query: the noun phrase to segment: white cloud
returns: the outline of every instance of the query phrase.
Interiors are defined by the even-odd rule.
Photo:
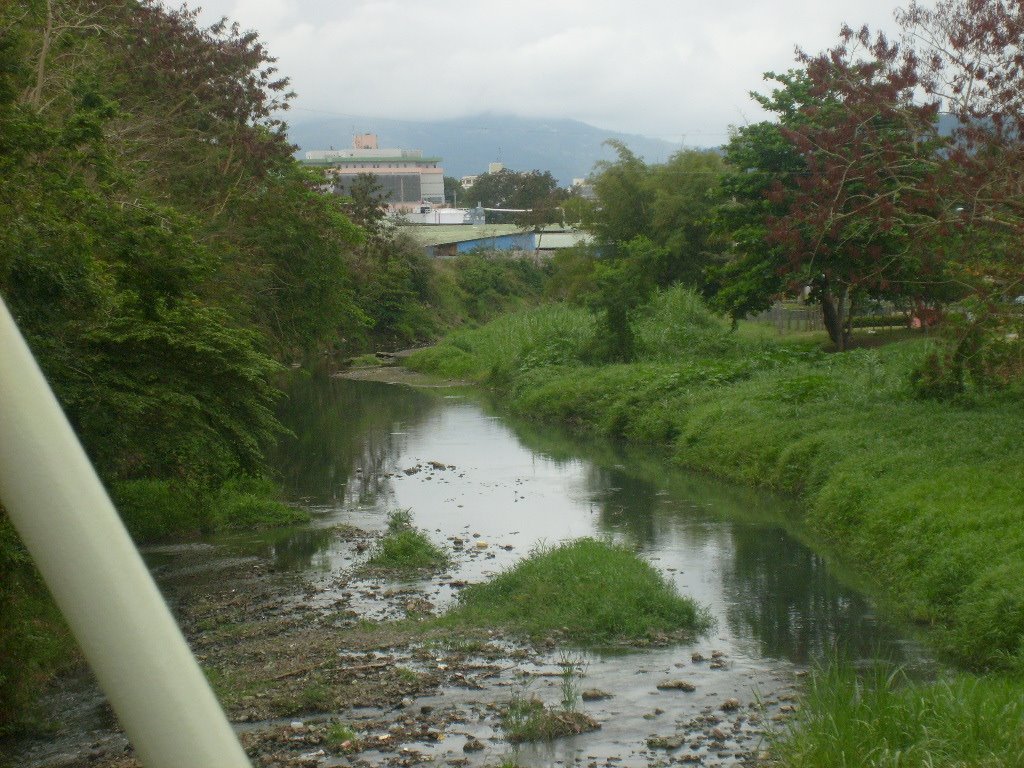
[[[781,0],[771,3],[748,0],[636,0],[628,5],[620,0],[525,0],[466,3],[455,0],[207,0],[203,17],[212,20],[224,14],[259,33],[298,93],[296,119],[308,110],[335,114],[423,119],[460,116],[490,111],[537,117],[564,117],[584,120],[600,127],[666,137],[694,144],[721,142],[729,125],[763,117],[747,93],[762,88],[762,72],[790,68],[796,44],[814,53],[835,43],[841,22],[892,30],[893,0],[866,0],[843,7],[811,0]]]

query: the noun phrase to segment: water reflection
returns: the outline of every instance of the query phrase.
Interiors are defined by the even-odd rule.
[[[833,653],[848,654],[854,658],[870,658],[879,654],[893,656],[899,653],[898,636],[875,620],[871,607],[863,597],[841,586],[820,556],[801,546],[791,546],[786,533],[779,529],[756,528],[748,524],[733,524],[732,531],[733,552],[723,573],[724,587],[733,597],[727,614],[730,624],[736,632],[746,631],[759,641],[761,654],[774,657],[783,656],[799,662]]]
[[[283,414],[297,436],[286,448],[285,475],[292,491],[348,514],[357,509],[380,515],[393,506],[412,506],[419,525],[445,535],[473,529],[515,545],[515,554],[498,553],[490,568],[507,566],[539,540],[554,541],[580,535],[610,535],[636,546],[686,592],[711,607],[719,622],[718,637],[751,658],[783,658],[800,663],[843,647],[857,659],[881,655],[902,660],[906,644],[897,631],[878,622],[866,600],[840,582],[822,559],[798,540],[797,512],[789,501],[747,488],[721,483],[697,474],[670,470],[663,457],[593,438],[583,441],[558,429],[506,419],[496,420],[493,406],[397,386],[323,378],[299,381]],[[324,542],[308,531],[294,541],[273,543],[274,559],[282,567],[315,567]],[[458,471],[404,475],[400,470],[429,458],[459,464]]]
[[[390,493],[386,475],[404,446],[404,430],[423,421],[443,401],[417,390],[374,382],[355,382],[333,379],[323,374],[296,376],[288,388],[288,396],[282,401],[278,415],[295,435],[282,441],[277,452],[276,465],[280,468],[285,486],[294,496],[303,498],[314,504],[347,503],[372,504]]]

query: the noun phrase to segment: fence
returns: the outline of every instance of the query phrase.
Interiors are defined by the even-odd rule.
[[[774,325],[779,334],[798,332],[823,330],[824,326],[822,318],[821,308],[817,306],[807,307],[790,307],[777,303],[769,309],[748,318],[754,321]]]

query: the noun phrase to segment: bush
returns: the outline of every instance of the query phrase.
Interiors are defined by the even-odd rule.
[[[281,503],[277,498],[279,491],[271,481],[250,476],[230,479],[215,491],[163,480],[137,480],[118,483],[113,487],[113,496],[126,527],[137,541],[152,541],[172,536],[191,535],[221,530],[279,527],[309,520],[308,513]]]
[[[60,669],[76,660],[73,639],[25,549],[21,544],[2,507],[0,507],[0,616],[4,617],[0,624],[0,738],[34,726],[35,701],[44,684]]]

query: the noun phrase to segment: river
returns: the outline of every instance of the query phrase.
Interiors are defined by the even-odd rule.
[[[313,625],[342,605],[354,621],[399,618],[411,594],[438,613],[456,600],[461,583],[486,579],[540,546],[583,536],[609,537],[634,547],[684,593],[708,607],[716,622],[712,631],[690,644],[623,652],[550,648],[464,667],[456,676],[385,707],[314,707],[309,723],[337,717],[367,729],[409,725],[423,713],[443,710],[451,716],[430,722],[432,737],[397,751],[364,750],[357,758],[308,752],[309,765],[449,764],[495,765],[511,755],[521,766],[653,766],[671,760],[716,765],[748,764],[757,755],[765,727],[780,727],[796,704],[800,678],[815,660],[840,655],[859,661],[883,658],[913,665],[926,662],[921,649],[904,633],[879,618],[868,599],[844,584],[824,559],[798,539],[797,510],[791,500],[671,468],[663,456],[597,439],[575,437],[559,427],[511,420],[478,392],[309,375],[295,379],[279,414],[294,435],[281,444],[276,463],[289,495],[315,514],[311,525],[283,531],[213,537],[197,545],[148,548],[146,558],[177,610],[224,578],[226,564],[248,563],[291,579],[274,588],[275,605],[290,601],[296,616]],[[411,509],[414,523],[440,544],[464,541],[447,573],[411,584],[380,584],[351,575],[364,550],[335,533],[341,524],[372,533],[383,530],[390,510]],[[517,690],[558,702],[561,670],[570,658],[580,687],[612,693],[610,698],[581,704],[602,726],[596,733],[512,749],[502,738],[497,711]],[[32,743],[21,752],[24,765],[65,765],[55,755],[75,754],[86,741],[106,755],[124,745],[89,713],[96,703],[69,708],[60,751]],[[437,676],[449,666],[443,657],[403,652],[400,660],[419,674]],[[241,708],[242,730],[291,727]],[[682,677],[695,686],[693,693],[658,690],[657,683]],[[651,737],[676,738],[669,752],[650,747]],[[487,746],[481,754],[463,752],[472,739]],[[729,699],[740,704],[738,712],[722,710]],[[82,702],[93,696],[73,687]]]

